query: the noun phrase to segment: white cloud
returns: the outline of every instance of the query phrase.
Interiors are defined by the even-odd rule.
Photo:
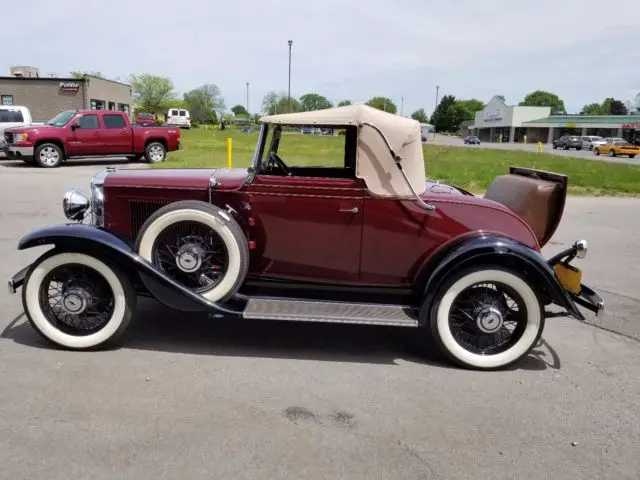
[[[475,97],[485,101],[497,92],[505,95],[509,103],[518,103],[529,91],[540,88],[559,93],[570,110],[578,110],[585,104],[611,96],[627,101],[640,91],[640,50],[640,20],[636,14],[636,0],[619,0],[612,11],[595,0],[535,0],[451,0],[447,1],[395,0],[292,2],[288,0],[219,2],[200,0],[111,0],[103,2],[80,0],[23,0],[0,32],[6,71],[12,64],[32,64],[45,73],[53,72],[62,75],[77,69],[98,70],[111,77],[125,78],[131,73],[151,72],[170,76],[180,92],[206,83],[218,83],[229,105],[245,102],[245,81],[251,82],[251,110],[256,110],[266,90],[287,90],[288,39],[293,39],[292,92],[295,96],[314,90],[334,100],[345,98],[363,102],[373,95],[388,95],[398,103],[405,97],[405,113],[420,107],[432,110],[436,84],[441,85],[441,94],[449,93],[461,98]]]

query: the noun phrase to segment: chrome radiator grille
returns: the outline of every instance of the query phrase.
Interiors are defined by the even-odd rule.
[[[129,203],[132,238],[136,238],[142,226],[147,219],[151,215],[160,208],[171,202],[165,201],[141,200],[130,200]]]

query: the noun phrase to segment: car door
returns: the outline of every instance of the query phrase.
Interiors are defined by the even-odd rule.
[[[68,146],[68,153],[72,156],[87,156],[103,154],[103,144],[101,134],[100,122],[97,114],[84,114],[78,116],[72,125],[72,133],[69,139]]]
[[[348,283],[359,279],[363,212],[364,183],[355,177],[355,167],[291,167],[292,175],[288,175],[284,172],[258,173],[250,184],[251,214],[255,219],[259,237],[256,241],[260,257],[256,264],[260,275],[278,278],[296,278],[324,282]],[[283,161],[296,163],[295,155],[288,155],[284,148]],[[346,140],[350,150],[353,142],[353,165],[355,165],[355,141]],[[312,140],[321,143],[321,136]],[[269,155],[268,148],[265,157]]]
[[[127,126],[122,114],[112,113],[103,113],[102,118],[103,128],[101,132],[102,141],[104,145],[104,153],[109,155],[130,154],[133,152],[133,138],[131,128]]]

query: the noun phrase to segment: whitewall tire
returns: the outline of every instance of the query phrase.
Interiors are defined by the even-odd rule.
[[[499,369],[514,363],[529,353],[539,340],[544,327],[544,309],[535,291],[526,279],[515,272],[499,267],[484,266],[472,268],[453,275],[438,292],[429,310],[428,326],[433,339],[442,352],[452,361],[467,368],[483,370]]]
[[[247,274],[249,262],[249,253],[247,240],[241,228],[229,213],[214,205],[198,201],[178,201],[162,207],[148,218],[141,228],[136,241],[136,250],[140,256],[152,263],[168,276],[212,302],[223,302],[235,293],[244,281]]]
[[[37,331],[45,338],[56,345],[71,349],[83,350],[113,343],[125,330],[130,322],[136,304],[136,294],[127,276],[117,267],[108,265],[103,261],[88,254],[50,251],[45,254],[35,262],[26,277],[22,293],[23,306],[28,319]],[[51,287],[56,282],[59,287]]]

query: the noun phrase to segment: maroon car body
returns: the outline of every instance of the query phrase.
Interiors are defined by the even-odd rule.
[[[586,255],[586,242],[582,240],[546,261],[540,251],[553,235],[562,217],[567,191],[567,176],[513,166],[507,174],[496,177],[482,198],[457,187],[426,180],[419,123],[359,105],[312,112],[264,117],[252,167],[231,169],[106,169],[91,180],[91,200],[72,190],[65,194],[64,213],[75,222],[90,217],[89,223],[47,227],[24,237],[18,248],[55,243],[54,250],[16,274],[9,282],[12,292],[22,285],[25,310],[36,330],[58,345],[79,349],[112,341],[127,325],[135,295],[150,295],[166,305],[186,311],[202,310],[243,319],[314,321],[419,327],[450,359],[468,368],[493,369],[513,363],[531,350],[541,335],[545,318],[564,314],[584,320],[577,304],[597,314],[604,308],[600,296],[581,282],[581,271],[569,263]],[[107,324],[88,336],[57,324],[60,320],[33,299],[49,286],[46,274],[71,263],[99,273],[112,293],[110,311],[105,304],[95,310],[111,312]],[[288,150],[291,137],[283,133],[286,126],[310,124],[342,130],[344,146],[341,162],[328,161],[326,166],[295,166],[297,152]],[[64,315],[81,317],[96,294],[100,280],[55,277],[64,284],[58,304],[64,305]]]
[[[47,168],[60,166],[66,159],[97,156],[104,157],[113,156],[143,159],[153,163],[165,160],[167,152],[174,151],[180,148],[181,136],[179,129],[167,127],[152,127],[132,126],[127,115],[123,112],[87,110],[71,110],[62,112],[44,124],[22,127],[10,128],[5,131],[5,140],[7,144],[7,155],[9,159],[20,159]]]

